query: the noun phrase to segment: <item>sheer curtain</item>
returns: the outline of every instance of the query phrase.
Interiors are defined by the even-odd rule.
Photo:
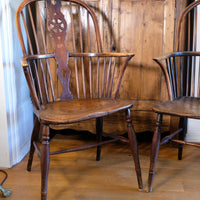
[[[0,95],[0,105],[1,109],[0,114],[1,119],[0,126],[0,167],[10,167],[21,161],[29,149],[29,141],[31,134],[33,123],[33,117],[31,113],[32,107],[30,98],[28,90],[20,63],[20,58],[22,55],[21,49],[19,45],[15,23],[15,13],[18,6],[22,0],[1,0],[0,5]],[[28,109],[31,112],[27,112]]]

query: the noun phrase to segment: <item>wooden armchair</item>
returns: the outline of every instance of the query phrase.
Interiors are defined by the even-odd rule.
[[[135,55],[131,53],[103,53],[102,45],[97,20],[93,10],[86,4],[79,0],[59,0],[55,1],[25,0],[19,5],[16,15],[16,22],[19,38],[23,53],[22,64],[24,72],[30,91],[34,108],[35,120],[32,134],[30,152],[27,170],[31,171],[33,156],[35,150],[41,161],[41,199],[47,199],[47,183],[49,164],[49,156],[55,154],[81,150],[97,147],[97,153],[96,160],[100,160],[101,146],[108,143],[118,141],[129,142],[135,164],[135,169],[137,174],[139,189],[143,188],[135,134],[132,123],[130,108],[134,105],[130,100],[116,100],[122,78],[129,60]],[[54,152],[50,152],[50,130],[55,129],[60,125],[65,125],[96,118],[96,128],[97,142],[90,144],[66,149]],[[124,111],[127,123],[128,139],[116,135],[112,135],[103,132],[103,117],[119,111]],[[102,140],[103,136],[110,139]]]
[[[182,158],[183,145],[186,144],[198,147],[200,147],[200,145],[195,143],[185,142],[184,140],[187,130],[187,119],[190,118],[200,119],[200,100],[199,96],[200,86],[200,76],[198,68],[199,68],[199,58],[200,54],[197,50],[197,21],[198,9],[200,9],[200,0],[198,0],[188,5],[181,15],[178,22],[175,52],[164,56],[159,58],[155,58],[154,61],[158,63],[162,70],[164,74],[166,81],[170,100],[162,103],[153,107],[153,111],[157,114],[157,120],[153,138],[152,143],[150,163],[148,183],[148,191],[151,192],[152,188],[155,167],[160,146],[161,145],[171,141],[178,143],[178,159],[181,160]],[[165,137],[161,137],[161,128],[163,115],[173,116],[177,116],[180,118],[179,125],[179,129],[175,131],[169,135]]]
[[[149,174],[148,185],[148,191],[151,192],[156,162],[159,150],[160,145],[164,144],[170,141],[175,142],[179,144],[178,151],[178,159],[181,160],[182,156],[183,144],[191,145],[196,147],[200,147],[199,144],[184,141],[185,136],[187,129],[187,119],[189,118],[200,119],[200,75],[198,69],[200,65],[199,60],[200,56],[200,52],[176,52],[159,58],[154,59],[159,65],[163,71],[165,76],[169,93],[170,100],[159,104],[153,107],[153,112],[157,113],[157,117],[156,128],[153,136],[151,154]],[[161,128],[163,115],[177,116],[180,117],[179,129],[169,135],[165,137],[161,137]],[[179,135],[178,140],[177,138],[173,139],[177,135]],[[197,84],[196,86],[195,81]]]

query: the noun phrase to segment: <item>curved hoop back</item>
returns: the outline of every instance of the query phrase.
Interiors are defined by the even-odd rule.
[[[177,34],[176,41],[176,47],[175,51],[196,51],[197,35],[197,20],[198,12],[200,12],[200,0],[196,1],[195,1],[186,7],[186,8],[182,13],[179,19],[178,24]]]
[[[165,75],[165,77],[167,84],[170,99],[173,100],[183,96],[200,97],[200,61],[200,52],[184,51],[186,52],[177,52],[164,56],[160,58],[155,58],[154,60],[159,64]]]
[[[57,74],[62,86],[62,93],[59,99],[73,99],[73,96],[70,90],[69,82],[71,71],[68,66],[69,52],[73,53],[80,52],[94,52],[98,53],[103,51],[97,19],[93,10],[88,5],[81,1],[77,0],[59,0],[55,1],[51,0],[46,1],[42,0],[31,0],[27,1],[23,1],[18,8],[16,15],[16,23],[21,46],[24,56],[42,55],[55,54],[55,59],[57,66],[56,74]],[[53,80],[51,69],[52,64],[48,59],[45,61],[39,60],[32,63],[34,67],[34,72],[32,72],[31,77],[34,81],[34,86],[39,94],[40,103],[48,102],[57,98],[54,93],[54,82],[57,80]],[[46,73],[48,73],[48,77],[46,77]],[[48,86],[50,82],[50,87]]]
[[[129,61],[134,55],[130,53],[103,53],[103,51],[97,19],[93,10],[85,3],[79,0],[24,0],[18,8],[16,15],[16,23],[21,46],[24,56],[22,64],[35,106],[38,110],[42,104],[54,101],[74,99],[101,98],[116,98],[118,93],[123,74]]]

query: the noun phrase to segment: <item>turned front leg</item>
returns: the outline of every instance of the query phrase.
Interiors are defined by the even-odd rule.
[[[132,123],[132,121],[130,109],[129,108],[126,112],[127,129],[128,133],[129,142],[132,153],[133,159],[134,159],[135,167],[136,172],[137,176],[138,183],[139,189],[143,189],[143,185],[142,180],[140,164],[139,159],[138,153],[137,142],[135,133]]]
[[[156,126],[153,137],[152,141],[152,145],[150,159],[149,178],[148,176],[148,192],[151,192],[152,191],[152,187],[154,174],[155,167],[157,159],[160,146],[160,129],[162,122],[162,114],[158,114],[156,125]]]
[[[45,125],[42,125],[41,129],[42,133],[42,139],[41,156],[41,200],[46,200],[47,196],[47,183],[49,167],[49,127]]]

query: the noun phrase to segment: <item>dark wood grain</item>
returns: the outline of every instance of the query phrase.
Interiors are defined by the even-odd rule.
[[[54,124],[71,123],[80,121],[84,120],[88,120],[92,118],[102,117],[113,113],[118,111],[125,110],[132,107],[132,101],[128,100],[122,100],[102,99],[88,99],[84,100],[77,100],[61,101],[45,104],[43,104],[41,109],[38,113],[39,117],[42,121],[42,123],[49,124]]]
[[[153,107],[153,110],[158,113],[168,114],[181,117],[181,116],[185,116],[186,117],[200,119],[200,98],[190,97],[183,97],[172,101],[168,101],[158,104]]]

